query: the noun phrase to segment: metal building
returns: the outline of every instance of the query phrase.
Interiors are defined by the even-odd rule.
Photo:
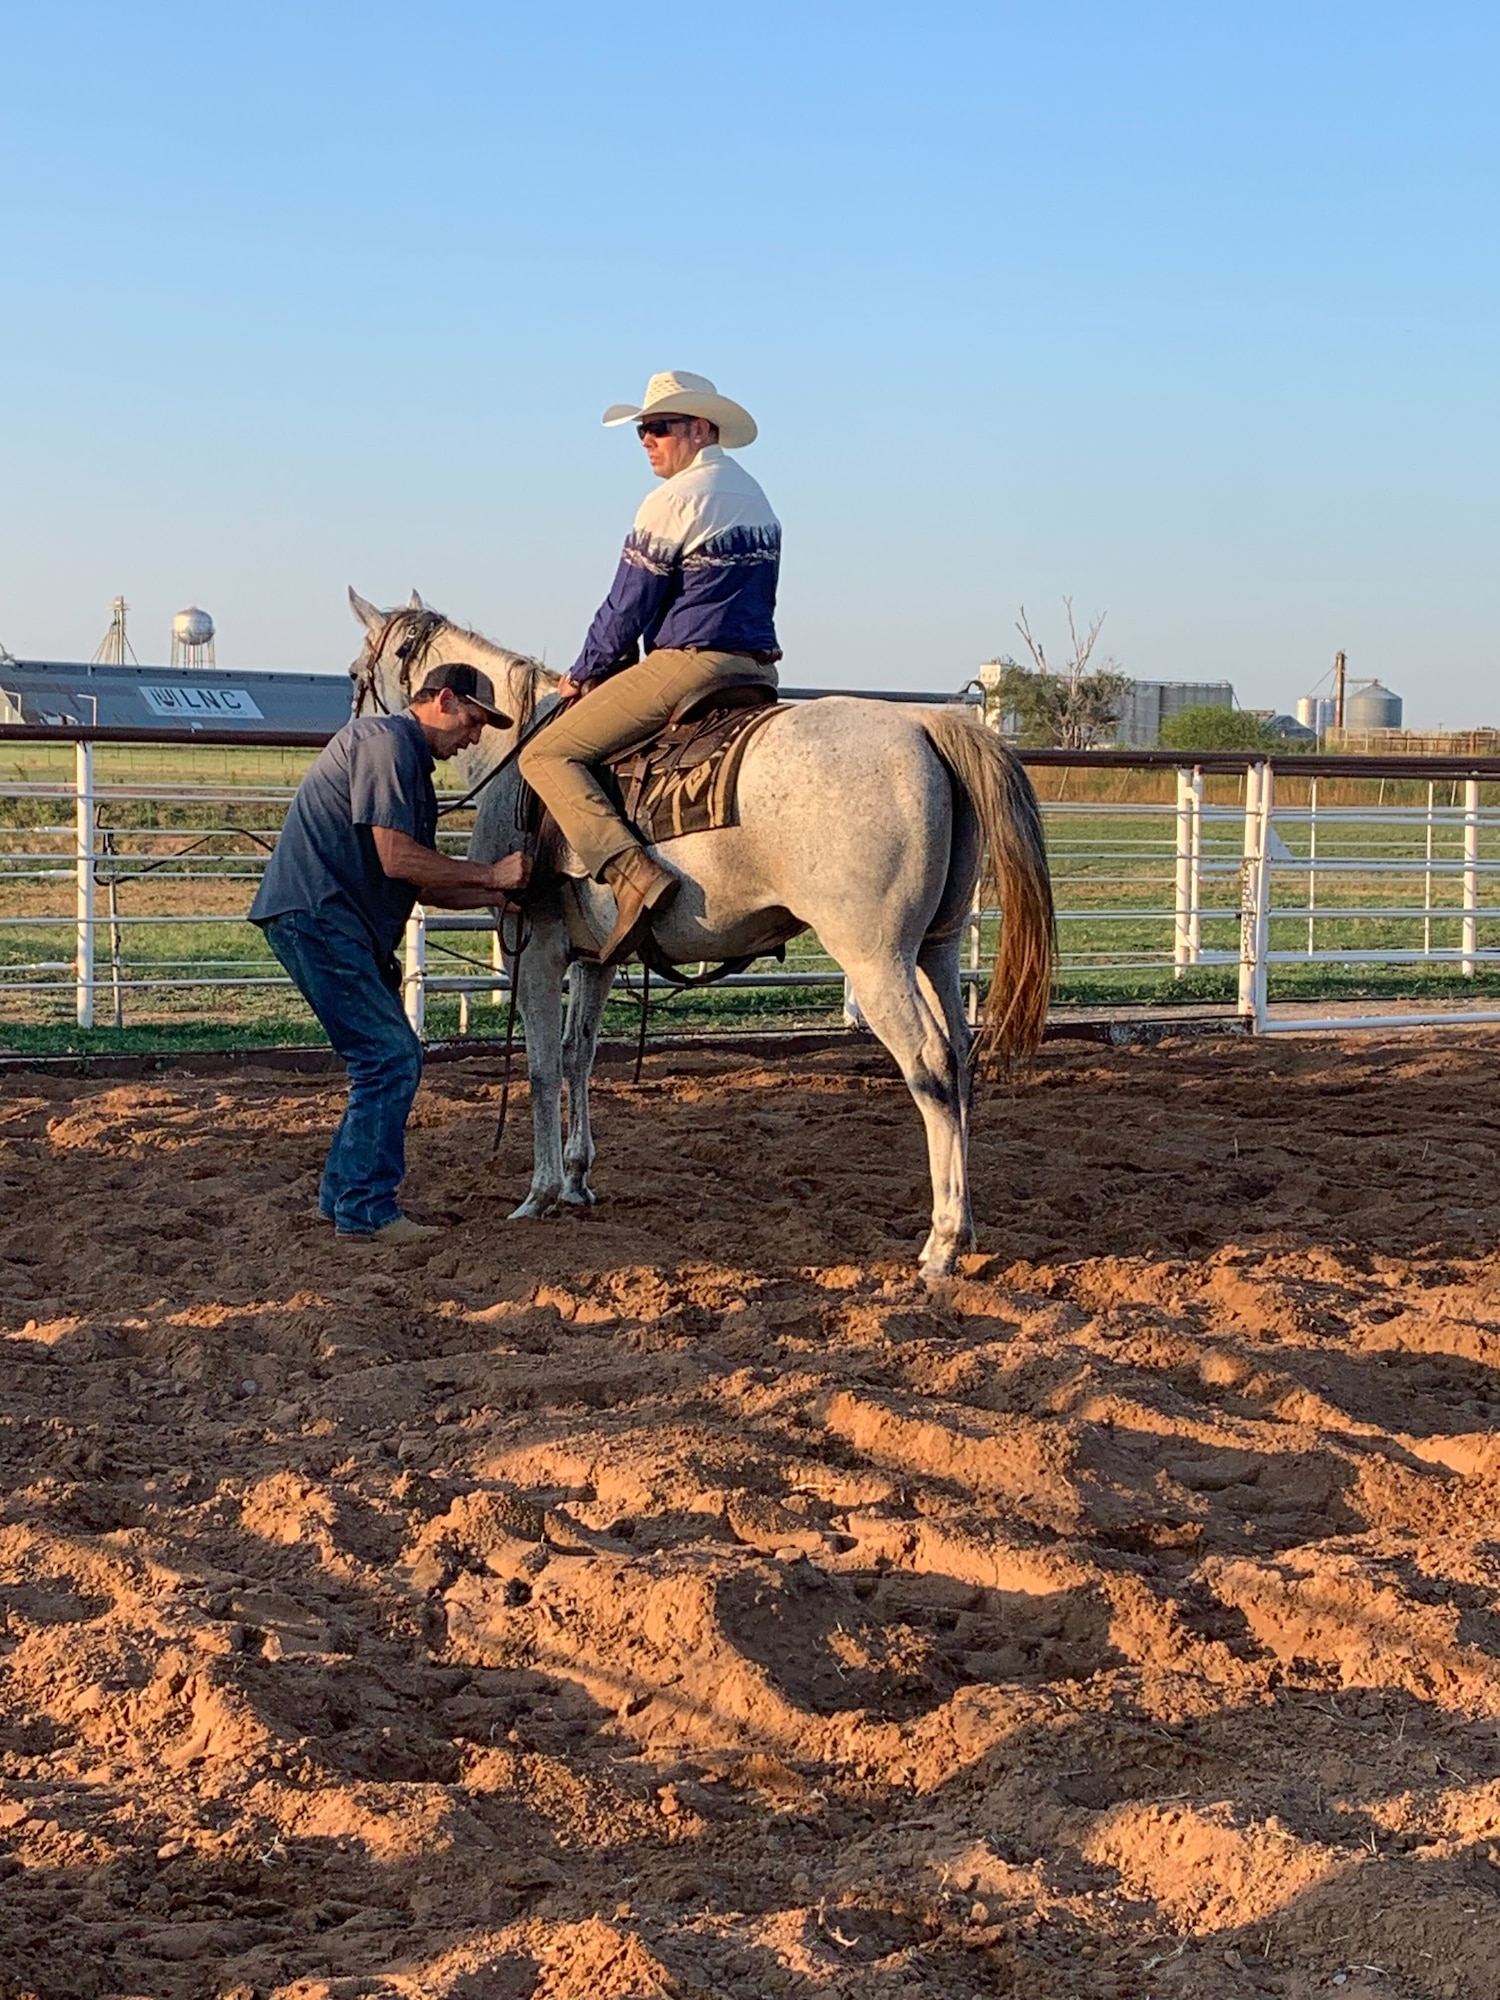
[[[0,659],[0,723],[75,724],[183,729],[234,727],[334,731],[350,719],[352,690],[347,674],[304,674],[130,665],[73,664],[19,660]]]
[[[1131,682],[1123,700],[1115,732],[1115,743],[1122,747],[1152,748],[1159,744],[1161,725],[1166,718],[1188,707],[1201,706],[1235,708],[1234,686],[1226,681],[1211,683],[1186,683],[1136,680]]]

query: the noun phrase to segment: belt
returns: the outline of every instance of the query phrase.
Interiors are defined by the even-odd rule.
[[[761,666],[771,666],[777,664],[784,656],[780,649],[762,651],[736,646],[684,646],[666,649],[690,653],[721,652],[737,657],[746,658]]]

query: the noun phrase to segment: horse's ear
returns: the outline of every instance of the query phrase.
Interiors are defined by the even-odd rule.
[[[417,591],[413,589],[410,594],[408,608],[417,611],[425,611],[427,608]]]
[[[381,621],[381,614],[377,608],[359,595],[351,586],[348,591],[349,599],[354,616],[368,631],[373,631]]]

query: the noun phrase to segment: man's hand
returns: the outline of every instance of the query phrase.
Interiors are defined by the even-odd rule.
[[[564,675],[557,685],[556,692],[560,701],[567,703],[579,698],[585,691],[585,687],[572,679],[570,675]]]
[[[509,896],[523,891],[528,884],[532,869],[531,859],[526,855],[518,852],[506,856],[488,866],[491,888],[502,895]]]

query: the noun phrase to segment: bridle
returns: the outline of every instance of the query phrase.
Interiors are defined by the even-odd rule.
[[[355,686],[354,716],[363,715],[367,704],[377,715],[393,714],[380,691],[379,670],[389,639],[404,620],[410,629],[394,654],[400,665],[400,687],[408,702],[438,633],[446,629],[458,631],[443,614],[426,607],[418,608],[401,606],[387,615],[376,637],[367,639],[363,650],[349,670]],[[526,673],[520,700],[506,703],[516,709],[517,739],[508,752],[462,797],[439,808],[442,817],[464,809],[513,762],[536,728],[537,671]],[[514,664],[535,667],[535,663],[512,654]]]
[[[377,714],[388,715],[392,712],[380,693],[378,670],[390,637],[401,621],[407,621],[411,628],[403,643],[396,648],[396,657],[400,664],[400,682],[403,694],[408,700],[436,636],[450,622],[440,613],[424,608],[401,607],[388,614],[376,639],[367,638],[361,654],[348,671],[355,685],[354,716],[363,715],[367,701]]]

